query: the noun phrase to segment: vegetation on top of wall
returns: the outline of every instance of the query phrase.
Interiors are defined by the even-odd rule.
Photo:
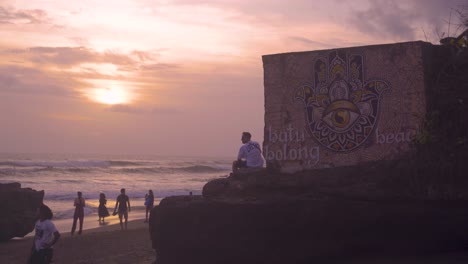
[[[427,113],[420,134],[413,140],[415,152],[410,155],[405,162],[407,167],[400,173],[390,176],[384,181],[388,188],[405,188],[408,195],[428,199],[468,200],[468,178],[466,173],[468,169],[468,56],[468,47],[453,46],[449,43],[447,48],[451,49],[450,54],[443,65],[435,65],[439,70],[433,73],[433,76],[429,76],[428,87]],[[468,30],[463,37],[466,41]],[[443,61],[436,58],[435,61]]]

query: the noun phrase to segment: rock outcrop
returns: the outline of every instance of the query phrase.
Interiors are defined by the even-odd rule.
[[[44,191],[36,191],[29,188],[21,188],[20,183],[10,183],[8,184],[0,184],[0,209],[0,241],[5,241],[15,237],[23,237],[34,229],[34,226],[37,214],[37,209],[43,201]]]
[[[258,195],[234,195],[233,190],[226,192],[230,195],[194,196],[181,196],[164,198],[151,212],[150,229],[153,246],[160,256],[158,264],[189,263],[319,263],[326,260],[335,259],[339,262],[349,256],[363,255],[394,256],[400,254],[416,254],[424,252],[459,249],[465,242],[468,237],[468,219],[467,202],[399,200],[384,199],[378,200],[361,199],[357,196],[336,196],[298,191],[298,195],[287,194],[278,192],[274,194],[265,191],[265,185],[258,189]],[[223,179],[225,187],[231,185],[248,193],[247,188],[236,180],[229,178]]]
[[[391,255],[455,249],[463,246],[468,236],[468,202],[464,200],[425,199],[405,189],[391,192],[395,185],[387,186],[390,177],[398,172],[405,175],[413,172],[405,161],[386,161],[362,166],[318,170],[290,175],[272,173],[265,170],[212,180],[204,186],[203,196],[182,196],[165,198],[151,211],[150,227],[153,246],[160,256],[159,263],[165,264],[176,263],[310,263],[332,258],[344,258],[355,255]]]

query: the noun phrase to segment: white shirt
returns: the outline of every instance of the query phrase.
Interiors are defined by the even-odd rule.
[[[53,234],[57,231],[58,231],[55,226],[51,220],[46,220],[42,221],[38,220],[35,225],[35,242],[34,240],[36,250],[46,249],[45,248],[45,244],[49,243],[53,240],[54,236]]]
[[[261,149],[259,143],[258,143],[254,141],[249,141],[241,146],[239,151],[238,158],[239,159],[245,159],[247,164],[247,167],[262,167],[264,162],[262,155]]]

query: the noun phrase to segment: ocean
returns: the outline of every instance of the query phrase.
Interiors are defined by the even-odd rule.
[[[54,214],[54,219],[72,219],[74,210],[73,202],[78,190],[82,192],[87,204],[85,211],[85,215],[97,215],[98,199],[101,192],[105,194],[108,201],[107,206],[111,214],[115,204],[115,199],[120,193],[120,188],[125,188],[133,210],[144,211],[144,197],[150,188],[154,191],[156,205],[163,197],[178,195],[201,194],[203,186],[212,179],[226,177],[230,173],[232,160],[225,158],[204,158],[121,155],[36,154],[0,154],[0,183],[20,182],[22,188],[28,188],[45,191],[44,203],[50,207]]]

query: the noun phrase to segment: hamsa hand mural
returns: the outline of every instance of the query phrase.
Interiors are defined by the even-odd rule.
[[[365,74],[363,56],[359,54],[349,54],[345,52],[334,51],[329,54],[328,58],[324,57],[316,59],[313,63],[313,84],[304,85],[295,90],[295,99],[299,100],[304,103],[307,123],[312,136],[323,146],[331,150],[339,152],[345,152],[353,150],[362,145],[370,136],[377,122],[381,104],[382,94],[391,87],[386,81],[377,79],[365,80]]]

